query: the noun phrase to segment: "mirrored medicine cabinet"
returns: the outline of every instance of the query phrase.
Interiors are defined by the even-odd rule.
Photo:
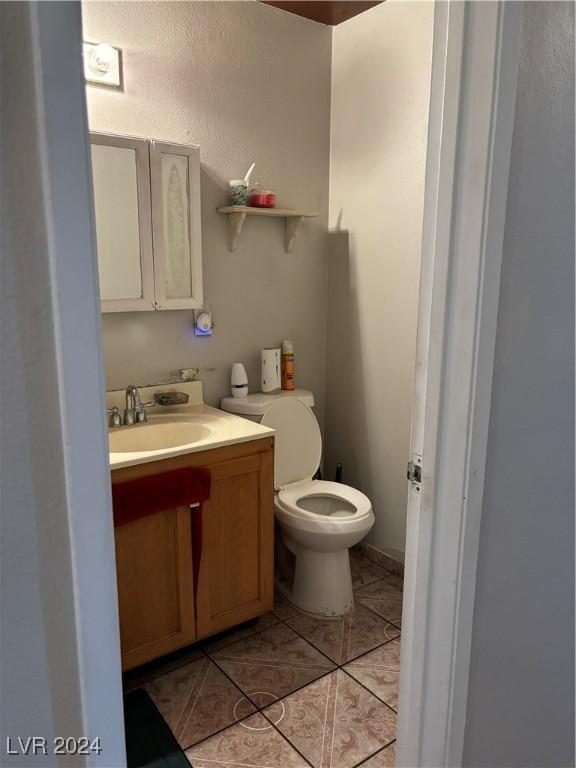
[[[200,167],[199,148],[131,137],[93,132],[90,136],[94,203],[102,312],[144,311],[198,308],[202,306],[202,277]]]

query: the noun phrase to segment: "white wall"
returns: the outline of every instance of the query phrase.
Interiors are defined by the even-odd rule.
[[[369,540],[376,548],[397,556],[404,551],[407,497],[406,468],[409,451],[410,415],[414,364],[426,145],[430,86],[433,3],[388,1],[334,28],[333,46],[329,262],[328,378],[326,467],[330,476],[338,460],[344,463],[344,481],[360,488],[372,499],[377,521]]]
[[[295,342],[297,384],[315,391],[322,420],[325,380],[325,344],[326,322],[325,249],[328,203],[331,29],[255,2],[90,2],[83,4],[84,39],[113,43],[123,49],[125,93],[94,87],[87,88],[90,125],[92,129],[200,145],[202,162],[202,226],[205,300],[211,304],[216,327],[212,338],[194,338],[191,312],[165,312],[106,315],[102,321],[108,387],[151,383],[174,369],[193,366],[217,368],[214,373],[203,373],[206,399],[215,405],[229,390],[229,367],[234,360],[246,363],[252,391],[260,389],[259,350],[288,338]],[[227,221],[214,210],[226,200],[227,178],[242,176],[253,160],[258,164],[252,178],[276,188],[280,203],[321,210],[321,219],[306,223],[292,253],[286,256],[283,249],[283,222],[248,220],[236,253],[227,252]]]
[[[1,481],[0,580],[2,614],[0,624],[0,766],[99,765],[120,768],[125,764],[113,532],[106,435],[103,420],[103,375],[100,348],[95,252],[91,214],[87,129],[81,66],[81,23],[79,3],[0,3],[0,88],[2,107],[0,142],[1,249],[0,253],[1,407],[0,430]],[[101,736],[102,754],[68,759],[54,755],[54,736]],[[47,738],[47,753],[7,755],[7,736],[18,750],[17,737]]]
[[[574,767],[574,203],[574,5],[561,2],[526,2],[508,198],[483,514],[480,540],[464,760],[464,766]]]

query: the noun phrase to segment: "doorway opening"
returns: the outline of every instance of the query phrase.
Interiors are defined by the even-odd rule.
[[[419,331],[426,357],[416,359],[425,375],[421,389],[416,375],[415,413],[423,413],[423,418],[414,417],[412,423],[412,446],[419,434],[426,449],[422,451],[421,483],[414,484],[412,493],[420,493],[429,505],[424,511],[432,513],[427,522],[416,514],[421,508],[410,501],[408,527],[408,550],[411,554],[406,563],[407,595],[403,609],[402,655],[407,664],[403,664],[399,708],[399,762],[407,764],[442,764],[458,753],[458,739],[462,732],[457,719],[465,709],[460,700],[466,675],[460,675],[448,685],[444,676],[456,663],[465,665],[467,622],[471,605],[470,592],[474,579],[465,556],[474,550],[473,533],[478,521],[478,502],[483,460],[482,443],[489,400],[490,346],[493,341],[494,300],[497,295],[499,238],[501,234],[501,221],[494,214],[505,198],[506,145],[512,107],[514,65],[512,48],[506,47],[513,39],[517,19],[514,12],[496,4],[487,10],[443,4],[435,8],[432,72],[432,92],[425,194],[422,273],[427,275],[420,292]],[[378,718],[377,745],[371,742],[368,750],[365,742],[355,746],[354,765],[390,758],[395,711],[392,706],[353,675],[351,665],[368,653],[388,645],[391,649],[398,635],[350,657],[353,615],[323,623],[348,633],[348,646],[339,645],[341,654],[334,660],[335,651],[326,638],[317,639],[309,615],[288,604],[282,607],[282,598],[262,620],[268,627],[241,627],[249,634],[231,639],[216,636],[223,626],[214,624],[204,635],[208,638],[200,657],[183,660],[180,654],[175,668],[141,682],[151,686],[170,675],[169,692],[171,699],[165,711],[166,720],[177,716],[177,722],[172,724],[176,737],[191,725],[209,721],[215,712],[207,711],[207,720],[190,716],[204,684],[219,690],[232,686],[243,695],[234,704],[234,720],[190,746],[188,756],[194,761],[218,760],[240,732],[238,741],[257,740],[261,725],[266,734],[272,734],[283,764],[313,764],[317,758],[312,755],[314,744],[295,743],[303,734],[289,736],[290,720],[286,713],[287,706],[296,711],[301,703],[300,692],[315,693],[319,687],[329,690],[321,701],[333,703],[332,736],[322,729],[322,743],[331,749],[336,736],[339,707],[338,689],[340,680],[361,698],[377,702],[377,709],[386,716]],[[95,460],[94,477],[104,477],[106,449],[103,425],[97,430],[88,418],[92,431],[88,433],[85,422],[68,417],[62,420],[62,433],[71,436],[66,445],[80,448],[78,454],[70,449],[65,470],[69,479],[67,501],[72,506],[69,522],[76,606],[80,606],[77,625],[79,685],[82,699],[82,715],[88,728],[93,722],[105,723],[112,741],[122,733],[102,712],[102,692],[112,693],[116,707],[120,702],[119,659],[116,634],[109,620],[116,608],[116,598],[110,580],[94,586],[94,558],[92,548],[83,558],[81,545],[88,533],[83,516],[75,513],[82,507],[77,496],[85,468],[78,465],[78,456],[82,455],[82,440],[89,444]],[[313,249],[326,243],[320,230],[307,229],[287,223],[288,239],[276,237],[272,220],[265,234],[269,246],[277,249],[278,241],[289,251],[297,234],[305,249],[292,251],[292,262],[276,260],[273,267],[298,299],[295,309],[308,320],[320,309],[324,274],[330,265],[328,254],[314,262],[309,257]],[[139,374],[149,369],[150,359],[140,353],[144,350],[154,357],[153,364],[164,367],[170,358],[167,340],[175,315],[162,314],[160,305],[150,316],[119,318],[120,313],[106,319],[105,350],[107,361],[122,347],[140,367]],[[218,505],[224,511],[231,495],[225,490],[229,485],[255,509],[267,495],[261,489],[267,484],[271,490],[272,471],[270,450],[261,450],[259,457],[238,454],[222,456],[225,471],[219,477]],[[226,293],[227,306],[236,307],[235,320],[246,303],[246,291],[237,291],[246,264],[224,252],[227,242],[223,217],[209,235],[212,281],[226,262],[226,283],[234,287]],[[35,74],[41,80],[35,95],[44,108],[48,110],[51,82],[40,65],[54,63],[50,57],[63,48],[47,44],[53,40],[54,24],[47,11],[34,7],[31,12],[34,29],[43,33],[34,37],[38,46]],[[61,388],[62,405],[69,406],[71,416],[81,413],[87,392],[96,392],[100,382],[85,382],[80,399],[70,381],[78,366],[78,359],[73,360],[63,346],[58,361],[63,382]],[[368,572],[376,573],[375,582],[393,598],[388,600],[387,611],[401,600],[398,587],[389,575],[382,576],[376,569],[384,566],[353,554],[356,558],[355,573],[361,582],[372,578]],[[270,267],[270,253],[258,253],[258,230],[246,227],[243,233],[247,247],[243,258],[253,258],[251,277],[264,275]],[[95,516],[90,521],[90,532],[108,566],[113,562],[111,518],[104,521]],[[243,653],[269,635],[276,637],[267,646],[277,653],[279,646],[286,655],[290,640],[299,647],[291,654],[302,662],[287,668],[283,657],[265,660],[262,649],[246,659]],[[63,267],[75,264],[67,258],[74,249],[64,247],[56,260],[52,249],[51,269],[57,277],[58,298],[62,299],[73,285]],[[87,629],[86,611],[97,605],[103,610],[109,631],[100,635],[101,650],[95,646],[94,638]],[[221,566],[211,573],[211,582],[218,585],[238,560],[239,546],[225,550],[215,547]],[[222,178],[211,177],[203,185],[203,207],[211,214],[221,202]],[[115,116],[120,120],[134,84],[134,70],[126,69],[123,80],[125,91],[114,92]],[[70,307],[78,307],[76,298],[69,304],[63,301],[58,314],[63,339],[73,341],[74,322]],[[377,606],[364,605],[359,612],[376,624],[382,619],[391,632],[401,627],[378,613]],[[289,690],[279,694],[259,684],[265,668],[274,680],[288,680]],[[79,32],[77,9],[73,6],[69,16],[60,6],[55,13],[63,15],[71,41]],[[56,156],[49,156],[42,167],[46,186],[58,182]],[[220,32],[224,29],[224,8],[215,4],[189,4],[201,13],[217,13]],[[322,366],[313,366],[315,348],[302,345],[302,367],[318,374]],[[127,415],[138,419],[147,406],[130,387],[132,400]],[[51,139],[58,149],[58,120],[61,116],[55,115],[56,123],[48,122],[42,129],[44,139]],[[70,245],[69,229],[54,227],[51,233],[52,240]],[[206,377],[207,398],[213,397],[225,379]],[[267,304],[263,294],[263,310],[270,310],[270,318],[285,320],[281,305]],[[303,158],[312,175],[317,147],[312,144],[313,152]],[[182,515],[175,514],[175,529],[189,542],[189,532],[177,525]],[[89,280],[77,280],[84,289],[96,286],[94,275],[88,274]],[[234,337],[235,326],[229,324],[230,338],[240,345],[245,329]],[[263,312],[251,321],[246,313],[247,327],[259,328]],[[463,414],[471,426],[465,433],[453,422],[461,422]],[[104,654],[107,663],[99,666],[101,679],[95,673],[94,664]],[[198,743],[205,750],[217,750],[204,755],[191,753]],[[328,79],[332,93],[332,52],[330,48]],[[344,216],[338,212],[338,236],[344,231]],[[172,33],[182,29],[168,13]],[[138,7],[142,14],[155,13],[150,5]],[[218,101],[222,110],[220,117],[223,123],[231,116]],[[299,139],[293,123],[288,121],[288,133]],[[269,563],[253,569],[255,573],[266,574]],[[471,342],[469,355],[457,354],[458,349],[467,349],[465,341]],[[455,495],[448,479],[459,481],[458,491]],[[94,98],[95,104],[103,100],[105,92],[98,91]],[[260,13],[256,4],[248,4],[250,14]],[[191,164],[182,163],[182,174],[190,173]],[[485,169],[485,175],[479,180],[476,172],[479,166]],[[190,675],[200,680],[198,691],[191,682]],[[315,101],[309,108],[321,106],[326,109],[326,102]],[[293,162],[283,165],[288,179]],[[118,751],[113,761],[119,765],[124,763]],[[228,219],[240,229],[244,220]],[[186,667],[186,681],[179,680],[180,671]],[[331,167],[330,153],[321,174]],[[222,246],[220,264],[216,256],[218,243]],[[298,278],[291,283],[288,277],[294,269]],[[344,474],[355,468],[344,461]],[[125,343],[124,331],[128,332],[133,345]],[[209,643],[223,643],[220,647],[207,650]],[[158,571],[158,585],[168,571]],[[226,614],[226,595],[220,595],[225,608],[219,615]],[[329,416],[324,426],[327,435],[331,429]],[[157,696],[159,704],[166,704],[161,691]],[[50,202],[54,205],[61,199],[54,193]],[[314,679],[301,679],[315,669]],[[355,254],[355,242],[350,242],[349,253]],[[220,737],[225,733],[232,738],[224,743]],[[411,763],[410,750],[416,750],[417,756]],[[155,82],[150,72],[146,88]],[[84,189],[85,202],[90,203],[90,194]],[[367,583],[361,583],[358,592],[371,586]],[[459,522],[452,532],[446,524]],[[162,137],[177,143],[178,136]],[[430,711],[431,702],[435,705],[437,717]],[[208,501],[213,511],[216,495]],[[246,585],[239,580],[237,586],[240,592]],[[217,519],[217,514],[205,518],[211,522]],[[188,398],[198,388],[189,387]],[[487,162],[478,163],[478,152]],[[174,543],[168,532],[164,541]],[[189,318],[186,322],[187,333],[191,331]],[[265,529],[258,524],[254,527],[261,533]],[[221,712],[227,717],[227,707],[223,705]],[[270,13],[281,13],[277,9],[267,8]],[[465,457],[462,462],[453,461],[455,457]],[[137,587],[139,582],[133,578],[131,586]],[[130,59],[126,55],[123,62],[127,67]],[[145,74],[146,62],[139,59]],[[363,640],[360,632],[353,642]],[[319,380],[312,377],[312,389]],[[127,425],[127,429],[137,429],[138,425]],[[87,162],[83,178],[87,182]],[[254,666],[259,668],[254,682]],[[66,219],[54,217],[57,224]],[[366,13],[377,13],[377,6]],[[205,280],[209,283],[210,273],[208,269]],[[230,522],[237,520],[228,512]],[[382,592],[371,599],[380,600]],[[180,185],[190,191],[192,185]],[[441,421],[437,418],[441,412],[445,418]],[[210,323],[199,328],[211,329]],[[434,94],[442,96],[435,103]],[[119,355],[122,366],[127,361]],[[100,403],[102,392],[94,401]],[[252,426],[256,433],[262,426]],[[179,695],[172,696],[174,686]],[[299,38],[299,44],[310,42]],[[259,80],[261,91],[265,80]],[[121,469],[132,469],[137,463]],[[167,430],[159,430],[165,438]],[[451,506],[456,498],[458,507]],[[59,188],[65,193],[66,184]],[[427,311],[422,313],[423,301]],[[186,577],[188,587],[193,583]],[[313,70],[309,68],[311,83]]]

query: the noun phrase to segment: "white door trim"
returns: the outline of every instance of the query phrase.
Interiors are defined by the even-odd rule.
[[[123,768],[126,764],[116,573],[108,446],[105,413],[100,307],[90,164],[90,150],[82,67],[71,67],[71,62],[81,62],[82,31],[80,2],[29,4],[34,43],[31,51],[37,95],[32,115],[36,115],[41,159],[39,170],[45,192],[46,208],[35,213],[45,216],[46,224],[59,394],[59,403],[44,403],[50,429],[60,429],[64,447],[68,526],[62,537],[69,536],[74,582],[77,658],[69,660],[70,669],[75,666],[79,679],[80,699],[72,704],[80,709],[85,732],[60,735],[100,739],[102,751],[71,759],[71,764],[104,768]],[[38,721],[55,714],[37,713]],[[55,646],[49,650],[56,656],[59,649]],[[48,656],[47,670],[53,661]],[[48,756],[47,764],[55,765]]]
[[[517,78],[522,4],[509,2],[465,3],[451,1],[435,3],[431,101],[424,214],[421,282],[411,452],[422,457],[422,484],[409,491],[397,766],[462,766],[476,574],[483,490],[507,190]]]

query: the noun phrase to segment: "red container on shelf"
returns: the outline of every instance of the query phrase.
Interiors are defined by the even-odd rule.
[[[258,185],[254,185],[251,189],[249,195],[249,206],[261,208],[274,208],[276,205],[276,193],[272,190],[267,190]]]

